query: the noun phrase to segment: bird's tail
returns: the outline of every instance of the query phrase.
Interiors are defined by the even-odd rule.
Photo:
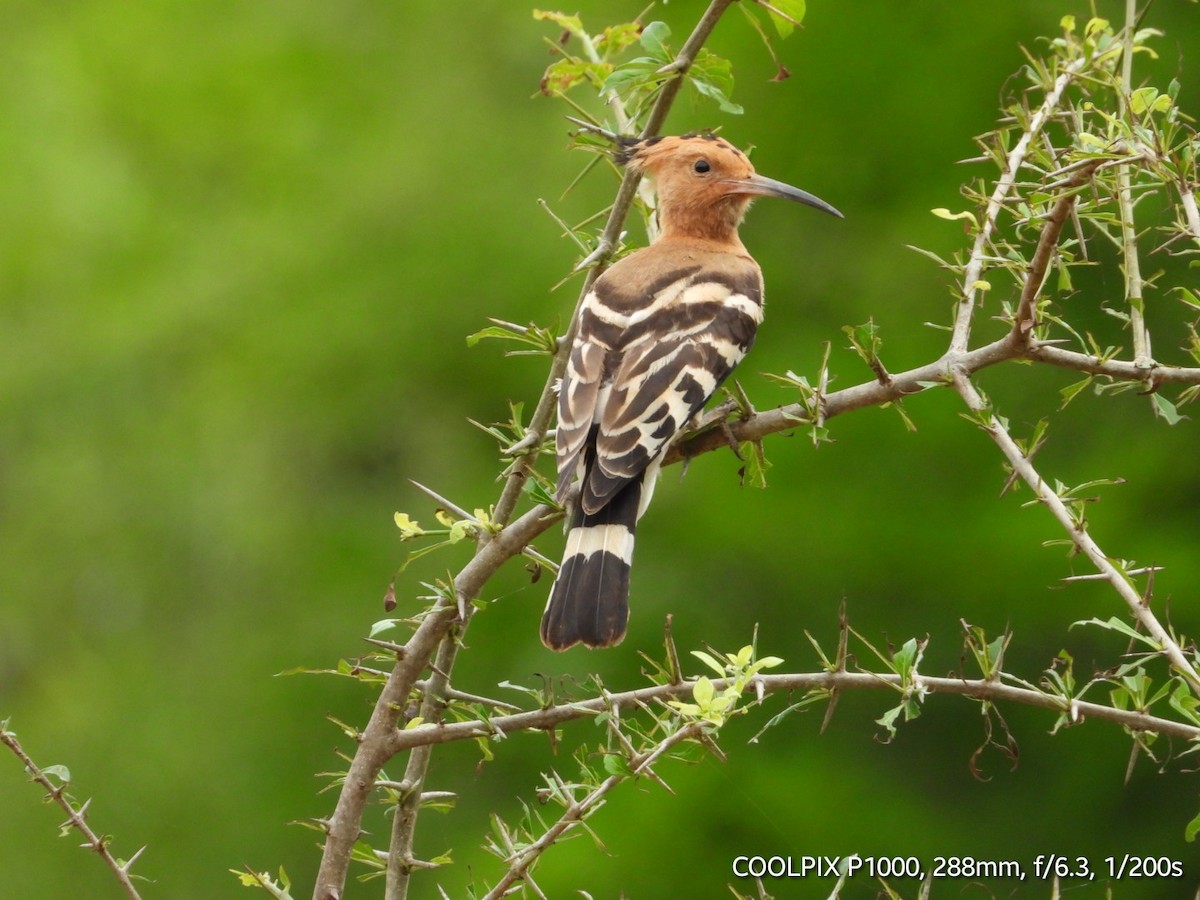
[[[562,563],[541,622],[541,638],[544,646],[562,652],[578,642],[594,648],[613,646],[625,637],[628,619],[629,581],[635,534],[644,480],[639,477],[627,484],[599,511],[590,515],[577,508],[568,536]]]

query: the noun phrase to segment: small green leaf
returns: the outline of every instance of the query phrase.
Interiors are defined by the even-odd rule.
[[[64,765],[52,765],[44,767],[41,771],[44,775],[55,778],[63,784],[69,784],[71,780],[71,774],[69,768]]]
[[[1080,381],[1061,389],[1059,393],[1062,398],[1062,402],[1060,406],[1060,410],[1064,408],[1077,396],[1092,383],[1093,378],[1090,375]]]
[[[389,630],[395,627],[400,620],[396,619],[384,619],[373,623],[369,631],[369,637],[374,637],[381,633]]]
[[[1191,290],[1183,287],[1179,287],[1175,289],[1181,294],[1181,301],[1193,309],[1200,310],[1200,296]]]
[[[1060,263],[1057,266],[1058,279],[1057,284],[1058,292],[1066,294],[1073,291],[1073,286],[1068,266]]]
[[[1071,627],[1078,625],[1093,625],[1116,632],[1124,636],[1151,647],[1157,651],[1161,649],[1157,641],[1120,619],[1115,617],[1110,617],[1107,621],[1096,618],[1073,622]]]
[[[890,736],[894,738],[896,734],[896,727],[895,723],[899,716],[904,710],[904,705],[902,704],[887,711],[883,716],[876,720],[876,723],[886,728]]]
[[[780,37],[786,39],[794,30],[795,26],[801,23],[806,13],[806,0],[772,0],[771,6],[775,8],[768,10],[771,19]]]
[[[639,22],[631,22],[606,27],[602,33],[594,40],[597,50],[607,55],[618,53],[639,40],[642,27]]]
[[[721,110],[732,115],[740,115],[744,113],[744,108],[740,105],[732,102],[723,90],[711,82],[692,77],[690,81],[698,93],[716,102]]]
[[[1193,842],[1198,832],[1200,834],[1200,813],[1187,824],[1185,831],[1185,839],[1189,842]]]
[[[957,220],[965,220],[970,222],[973,227],[978,227],[978,223],[974,214],[968,211],[953,213],[946,208],[935,208],[930,211],[937,217],[952,221]]]
[[[569,15],[559,12],[534,9],[532,13],[535,20],[544,21],[549,21],[555,24],[574,35],[581,36],[585,34],[581,19],[577,16]]]
[[[401,540],[408,540],[414,537],[425,534],[425,531],[420,527],[416,521],[411,519],[406,513],[401,512],[397,512],[393,515],[396,526],[401,530]]]
[[[699,659],[703,662],[716,673],[718,677],[723,677],[726,673],[723,665],[709,654],[703,651],[691,651],[693,656]]]
[[[672,56],[665,42],[670,35],[670,28],[662,21],[653,21],[645,26],[640,36],[640,42],[647,51],[660,60],[669,61]]]
[[[1173,425],[1177,424],[1185,418],[1177,410],[1175,405],[1160,394],[1160,393],[1156,392],[1150,395],[1153,407],[1156,415],[1164,419],[1169,425]]]
[[[1090,38],[1094,37],[1098,33],[1103,33],[1109,30],[1110,22],[1106,19],[1098,17],[1091,18],[1085,27],[1085,37]]]
[[[603,756],[603,766],[605,770],[609,775],[627,777],[633,774],[628,760],[623,756],[611,753]]]
[[[1156,88],[1152,87],[1144,87],[1133,91],[1130,97],[1130,109],[1135,115],[1140,115],[1153,106],[1158,97],[1158,92]]]
[[[766,458],[764,449],[761,441],[747,441],[739,443],[739,452],[745,462],[739,471],[742,485],[761,489],[767,486],[766,471],[771,468],[771,462]]]

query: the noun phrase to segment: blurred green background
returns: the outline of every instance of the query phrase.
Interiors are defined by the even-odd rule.
[[[402,553],[391,513],[431,520],[431,505],[404,480],[415,477],[469,508],[495,500],[495,445],[466,420],[493,421],[542,388],[545,361],[464,344],[490,315],[518,322],[563,320],[579,280],[551,293],[576,257],[536,199],[577,221],[609,201],[615,181],[600,168],[563,199],[585,156],[568,152],[564,107],[536,94],[554,30],[519,3],[8,1],[0,42],[0,710],[40,764],[66,763],[119,856],[145,845],[145,897],[246,896],[226,869],[286,867],[307,897],[319,856],[312,833],[288,822],[329,814],[335,795],[317,793],[347,743],[325,715],[364,724],[372,696],[349,680],[274,674],[356,656]],[[611,690],[641,686],[639,649],[658,655],[667,612],[681,648],[738,649],[760,623],[760,647],[799,672],[818,668],[805,629],[832,651],[841,599],[858,631],[881,644],[929,635],[927,674],[959,670],[961,620],[1015,634],[1009,668],[1032,679],[1065,647],[1083,678],[1124,652],[1118,636],[1070,622],[1126,614],[1113,594],[1094,584],[1059,586],[1072,571],[1049,515],[1006,495],[998,453],[945,391],[909,401],[916,434],[891,410],[865,410],[830,423],[836,443],[815,450],[803,435],[770,439],[770,489],[742,489],[729,453],[667,471],[640,535],[630,636],[617,651],[550,655],[536,639],[546,590],[513,562],[492,584],[456,673],[460,688],[498,694],[497,683],[597,673]],[[839,329],[875,317],[892,371],[931,360],[941,351],[950,302],[947,276],[905,244],[952,254],[964,237],[929,208],[961,208],[957,184],[990,171],[956,165],[991,126],[1011,73],[1078,3],[862,3],[812,2],[804,29],[778,46],[792,79],[769,84],[776,67],[736,9],[709,45],[734,60],[741,118],[685,93],[668,130],[715,126],[754,153],[759,171],[814,191],[846,212],[842,223],[787,204],[759,203],[742,233],[767,274],[769,317],[740,381],[761,408],[792,399],[761,372],[814,373],[828,341],[838,387],[869,379]],[[661,769],[678,793],[624,787],[593,820],[608,856],[582,838],[553,849],[538,872],[549,896],[725,897],[735,855],[961,855],[1028,862],[1038,854],[1153,854],[1185,862],[1183,881],[1122,881],[1116,897],[1191,897],[1200,878],[1200,855],[1183,830],[1200,806],[1195,776],[1140,759],[1125,784],[1130,742],[1116,728],[1096,723],[1047,736],[1054,717],[1019,707],[1002,710],[1022,752],[1015,771],[997,751],[981,756],[986,782],[972,778],[968,760],[986,736],[976,704],[935,696],[889,746],[877,740],[887,695],[846,695],[823,736],[820,711],[797,714],[750,746],[764,715],[730,726],[723,743],[730,761]],[[1055,419],[1039,464],[1065,482],[1124,476],[1090,515],[1108,553],[1164,566],[1156,587],[1182,631],[1198,631],[1196,423],[1165,426],[1142,397],[1085,395]],[[566,749],[593,729],[577,724],[556,759],[545,737],[515,736],[484,766],[474,745],[438,750],[428,787],[461,793],[455,812],[423,816],[417,854],[453,851],[455,866],[418,879],[415,897],[462,896],[472,876],[488,881],[499,865],[481,850],[491,810],[513,821],[549,766],[571,773]],[[0,756],[0,864],[6,897],[118,897],[100,863],[54,832],[59,821],[10,755]],[[1184,108],[1200,112],[1200,20],[1195,3],[1158,0],[1146,22],[1168,32],[1141,70],[1160,86],[1178,75]],[[981,376],[1020,434],[1053,410],[1073,374],[1011,366]],[[1116,322],[1093,311],[1099,299],[1120,300],[1120,272],[1106,269],[1067,307],[1106,343],[1127,343]],[[398,584],[402,612],[417,611],[419,587],[467,558],[460,548],[415,563]],[[569,7],[594,27],[636,16],[643,3],[578,0]],[[682,40],[703,4],[679,0],[653,10]],[[777,897],[827,896],[831,882],[772,881]],[[1176,300],[1151,294],[1151,327],[1180,321]],[[934,896],[989,896],[961,881],[936,884]],[[376,808],[365,823],[383,845],[386,824]],[[1183,361],[1173,339],[1154,348],[1163,361]],[[554,529],[537,546],[557,557],[563,538]],[[381,886],[351,884],[348,897],[377,896]],[[1050,896],[1049,885],[1025,883],[1019,896]],[[1102,896],[1099,881],[1063,896]],[[1123,4],[1099,2],[1100,12],[1119,20]],[[873,896],[865,881],[846,896]]]

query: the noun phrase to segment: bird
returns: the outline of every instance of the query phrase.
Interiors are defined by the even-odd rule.
[[[539,635],[546,648],[561,652],[579,643],[596,649],[617,645],[627,633],[630,574],[637,523],[649,504],[663,455],[749,351],[763,317],[763,280],[760,268],[739,239],[738,228],[754,197],[781,197],[842,217],[838,210],[813,194],[757,174],[747,155],[718,134],[701,133],[641,138],[617,137],[616,162],[653,181],[659,235],[649,245],[618,260],[597,278],[581,304],[577,329],[558,392],[556,500],[564,505],[578,482],[563,557],[542,618]]]

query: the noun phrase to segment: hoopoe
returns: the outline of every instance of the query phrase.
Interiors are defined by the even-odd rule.
[[[795,200],[839,217],[841,213],[812,194],[757,174],[745,154],[717,135],[691,135],[620,140],[617,161],[654,179],[659,235],[650,245],[621,259],[599,277],[582,304],[579,325],[559,392],[557,436],[558,500],[563,503],[574,481],[581,483],[562,562],[541,623],[541,639],[548,648],[562,651],[578,643],[601,648],[619,643],[627,631],[630,572],[636,526],[650,501],[661,461],[671,442],[700,410],[750,349],[763,316],[763,282],[760,268],[739,239],[738,228],[754,196],[772,196]]]

